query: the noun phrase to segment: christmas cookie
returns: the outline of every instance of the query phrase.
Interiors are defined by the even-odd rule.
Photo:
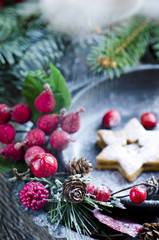
[[[97,162],[96,169],[118,169],[125,178],[130,182],[134,180],[144,171],[159,171],[159,131],[152,130],[152,131],[145,130],[145,129],[135,117],[128,122],[124,128],[118,131],[106,130],[100,130],[97,132],[99,137],[97,140],[98,145],[103,149],[96,158]]]

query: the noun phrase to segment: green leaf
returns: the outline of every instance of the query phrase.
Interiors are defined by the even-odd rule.
[[[8,172],[13,170],[13,168],[17,168],[18,171],[25,171],[27,169],[26,165],[24,161],[22,162],[15,163],[11,162],[4,158],[0,156],[0,172]]]
[[[31,107],[32,111],[32,118],[33,122],[36,122],[40,115],[42,115],[36,108],[34,104],[35,100],[39,94],[43,91],[43,84],[48,83],[53,91],[56,103],[56,106],[53,112],[54,113],[59,113],[61,108],[64,108],[69,109],[69,107],[71,103],[71,96],[69,90],[67,86],[64,78],[58,69],[50,63],[51,72],[50,76],[47,75],[45,71],[38,70],[34,71],[29,71],[26,76],[24,82],[23,86],[23,90],[22,92],[25,99],[29,106]]]

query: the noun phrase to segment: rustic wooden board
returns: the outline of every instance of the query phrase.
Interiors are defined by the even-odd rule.
[[[33,221],[31,216],[25,213],[22,213],[21,208],[20,209],[21,203],[19,199],[19,201],[13,196],[12,189],[12,185],[7,182],[6,174],[1,173],[0,176],[0,239],[3,240],[55,240],[59,239],[64,240],[66,240],[66,238],[55,238],[51,236],[48,232],[48,229],[45,227],[38,227]]]

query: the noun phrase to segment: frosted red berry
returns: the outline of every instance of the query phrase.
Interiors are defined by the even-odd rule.
[[[78,111],[74,112],[71,113],[63,117],[62,121],[61,122],[61,126],[63,130],[70,134],[72,134],[78,131],[80,127],[80,113],[84,113],[85,111],[85,109],[84,108],[80,108]]]
[[[147,196],[146,190],[142,187],[140,186],[135,186],[137,187],[133,187],[130,192],[130,197],[131,201],[137,204],[140,203],[144,202]]]
[[[9,124],[5,123],[7,124],[0,125],[0,142],[2,143],[6,143],[6,144],[10,143],[14,140],[15,136],[15,130],[13,126]]]
[[[49,85],[50,84],[45,84],[44,86],[44,90],[35,100],[35,105],[38,111],[44,113],[48,113],[54,110],[56,104],[55,100],[54,95]]]
[[[31,113],[32,115],[30,107],[26,104],[18,104],[16,105],[15,106],[11,108],[11,112],[12,118],[13,118],[15,122],[23,124],[24,123],[25,123],[31,119]]]
[[[30,147],[29,150],[28,148],[24,156],[25,161],[28,166],[32,165],[31,164],[32,159],[37,155],[41,153],[45,153],[45,150],[42,148],[38,146],[32,146],[34,147]]]
[[[37,127],[42,130],[46,133],[48,134],[52,132],[58,127],[59,121],[59,115],[57,114],[47,114],[40,116],[37,122]]]
[[[70,137],[68,133],[62,130],[55,130],[50,136],[50,143],[53,148],[58,151],[61,151],[65,149],[69,146],[70,141],[75,141],[71,139],[70,138]]]
[[[46,136],[45,138],[45,134],[42,130],[38,129],[34,129],[30,131],[29,130],[28,134],[27,134],[22,142],[17,143],[15,147],[18,149],[21,146],[25,146],[29,148],[33,146],[43,146],[45,142]]]
[[[12,143],[11,143],[7,145],[0,150],[0,155],[1,155],[7,159],[13,162],[17,162],[23,160],[24,158],[24,148],[23,146],[18,149],[15,148],[15,146],[16,142]]]
[[[41,178],[41,177],[45,178],[48,178],[52,176],[57,170],[58,165],[57,162],[56,158],[52,155],[48,153],[42,153],[40,154],[35,156],[32,160],[31,165],[31,169],[33,173],[35,176]]]
[[[120,113],[118,111],[111,109],[113,110],[108,111],[104,116],[102,120],[102,124],[103,128],[111,128],[117,125],[120,121],[121,117],[120,118]]]
[[[152,112],[148,112],[143,114],[142,114],[140,119],[143,126],[147,129],[153,129],[157,124],[157,117]]]
[[[20,193],[20,197],[23,204],[25,206],[32,209],[32,210],[36,210],[39,209],[45,205],[46,201],[49,197],[49,193],[47,189],[46,189],[44,185],[38,182],[31,182],[27,184],[23,187],[23,188]]]
[[[109,200],[110,196],[110,190],[105,186],[100,186],[96,188],[94,192],[95,198],[98,202],[99,201],[105,202]]]
[[[7,123],[11,118],[11,115],[9,111],[9,107],[8,106],[4,104],[0,104],[0,125],[3,124]]]
[[[87,185],[87,194],[94,194],[95,188],[95,186],[93,185]]]

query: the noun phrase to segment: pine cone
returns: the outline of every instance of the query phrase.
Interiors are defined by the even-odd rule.
[[[63,192],[62,190],[63,196],[68,200],[66,201],[74,203],[78,203],[82,201],[83,201],[84,198],[86,193],[86,184],[79,179],[71,177],[69,177],[69,178],[65,180],[62,186],[63,188]]]
[[[151,178],[147,179],[147,181],[146,182],[150,184],[153,184],[155,186],[153,187],[149,186],[148,188],[147,186],[147,192],[148,196],[152,196],[157,194],[159,189],[159,183],[157,179],[153,176]]]
[[[159,223],[144,223],[143,226],[144,227],[140,230],[139,235],[140,239],[145,240],[159,240]]]
[[[90,161],[86,159],[84,159],[81,157],[80,159],[76,160],[75,156],[73,160],[71,161],[73,162],[69,162],[68,167],[68,169],[71,175],[81,174],[85,175],[89,173],[92,169],[92,165]]]

